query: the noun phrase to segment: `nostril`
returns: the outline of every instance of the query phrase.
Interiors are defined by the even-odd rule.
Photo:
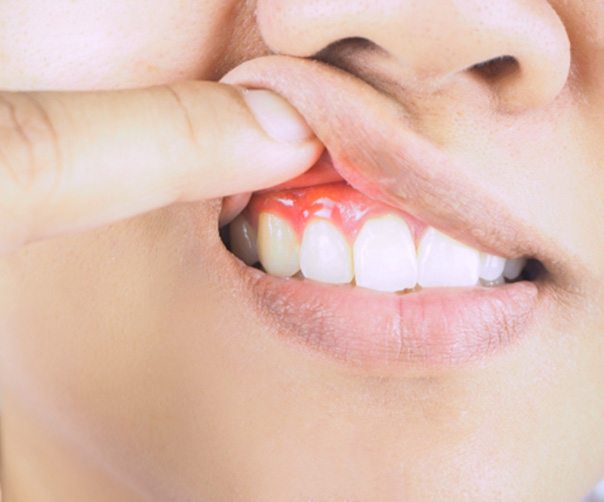
[[[346,71],[351,71],[352,68],[351,63],[358,60],[361,54],[387,54],[383,48],[377,45],[372,41],[363,37],[348,37],[334,41],[312,56],[312,59],[328,64]]]
[[[470,71],[486,80],[490,82],[506,77],[520,70],[519,63],[515,57],[508,55],[503,55],[476,64],[471,67]]]

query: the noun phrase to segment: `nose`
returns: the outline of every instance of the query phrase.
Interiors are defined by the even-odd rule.
[[[402,85],[436,92],[463,76],[480,77],[501,107],[509,111],[516,111],[545,105],[555,99],[566,85],[571,63],[570,43],[563,23],[547,0],[258,0],[257,17],[259,28],[266,44],[276,53],[302,57],[312,57],[336,44],[342,48],[348,42],[361,39],[377,47],[396,63],[398,77]]]

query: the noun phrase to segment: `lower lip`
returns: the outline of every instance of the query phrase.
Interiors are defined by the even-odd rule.
[[[346,364],[366,369],[446,367],[478,361],[503,350],[521,338],[527,329],[539,302],[539,289],[534,282],[525,281],[493,287],[427,289],[402,295],[377,292],[357,287],[328,285],[307,280],[277,278],[247,266],[231,255],[238,276],[244,278],[250,297],[259,317],[281,337],[300,346]]]

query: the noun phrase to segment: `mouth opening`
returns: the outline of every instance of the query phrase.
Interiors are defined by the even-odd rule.
[[[368,198],[342,180],[328,183],[260,192],[252,195],[249,203],[231,223],[220,228],[220,236],[227,250],[247,265],[270,275],[290,279],[352,286],[399,295],[412,293],[431,288],[465,288],[480,287],[493,288],[523,281],[538,282],[547,277],[547,271],[541,260],[528,256],[507,258],[475,249],[429,226],[407,213]]]

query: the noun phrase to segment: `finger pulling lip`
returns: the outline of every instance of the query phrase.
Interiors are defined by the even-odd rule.
[[[313,171],[278,188],[313,185],[333,176],[342,179],[369,197],[409,213],[420,220],[481,251],[509,258],[522,256],[536,258],[546,267],[547,277],[536,282],[522,281],[493,288],[429,289],[402,295],[376,292],[350,286],[332,286],[305,280],[276,278],[244,265],[233,257],[235,275],[243,277],[257,314],[286,338],[338,359],[366,366],[414,365],[441,366],[476,360],[506,347],[522,336],[554,283],[551,277],[572,277],[576,273],[559,254],[559,250],[511,209],[501,203],[438,148],[412,130],[402,106],[355,77],[316,62],[278,56],[271,56],[246,63],[232,71],[222,80],[234,84],[271,89],[286,97],[301,112],[326,148],[326,153]]]
[[[243,86],[269,88],[286,97],[302,114],[325,146],[327,153],[318,164],[331,164],[339,176],[365,195],[407,212],[429,225],[481,251],[510,258],[524,256],[539,259],[550,272],[563,269],[567,261],[551,243],[511,208],[502,203],[464,169],[428,140],[414,131],[401,104],[351,75],[318,62],[282,56],[269,56],[244,63],[226,75],[222,81]],[[308,184],[313,184],[310,171],[307,179],[300,178]]]

